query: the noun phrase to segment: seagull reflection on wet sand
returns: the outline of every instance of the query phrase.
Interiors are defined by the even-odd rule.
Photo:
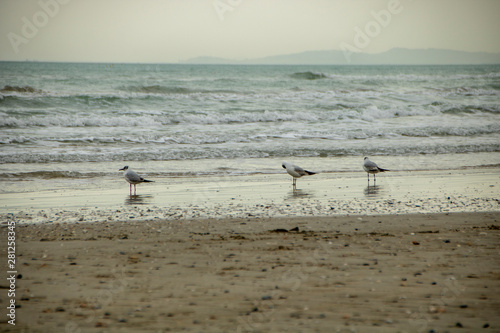
[[[289,193],[285,199],[302,198],[306,198],[315,196],[313,192],[300,189],[298,189],[294,187],[292,191],[290,192]]]
[[[130,195],[126,197],[125,201],[125,205],[142,205],[151,204],[152,202],[153,196],[151,195]]]
[[[364,192],[365,196],[370,197],[377,197],[384,193],[383,186],[377,185],[371,185],[373,186],[368,185],[364,190]]]

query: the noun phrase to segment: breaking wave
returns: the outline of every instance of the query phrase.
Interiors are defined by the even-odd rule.
[[[374,122],[388,119],[420,116],[427,117],[437,116],[441,117],[457,117],[459,125],[466,119],[460,121],[460,117],[472,117],[476,115],[492,116],[500,114],[500,104],[488,106],[476,105],[450,105],[437,102],[422,106],[400,107],[389,107],[379,108],[370,104],[350,103],[339,103],[328,105],[321,104],[313,107],[309,110],[285,111],[262,111],[258,110],[252,111],[236,110],[220,111],[174,112],[151,110],[140,112],[128,112],[76,113],[50,113],[36,114],[22,113],[18,115],[12,115],[0,112],[0,128],[58,127],[141,127],[150,128],[168,125],[201,125],[271,123],[296,123],[309,124],[321,122],[331,122],[335,127],[340,123],[351,123],[357,121],[361,124],[368,122]],[[448,123],[447,127],[451,129],[457,127],[456,123]],[[450,119],[456,122],[455,118]]]
[[[147,94],[156,94],[160,95],[179,94],[198,94],[221,93],[235,93],[237,92],[229,89],[198,89],[188,88],[180,86],[174,86],[150,85],[139,85],[135,86],[130,86],[119,88],[124,91],[132,93]]]
[[[297,72],[290,75],[291,78],[297,79],[308,80],[312,80],[323,79],[328,78],[328,75],[321,73],[317,73],[309,71],[305,72]]]
[[[101,174],[93,173],[83,173],[75,171],[36,171],[32,172],[18,172],[2,174],[6,177],[11,178],[19,179],[30,178],[52,179],[65,178],[90,178],[97,177]]]
[[[209,147],[202,147],[190,146],[188,150],[184,147],[172,147],[166,150],[162,145],[148,146],[147,151],[143,147],[124,150],[118,149],[91,153],[90,150],[76,152],[72,154],[63,154],[55,152],[33,151],[28,154],[14,152],[10,154],[0,154],[0,164],[7,163],[73,163],[116,162],[120,164],[124,161],[158,161],[181,160],[268,158],[308,157],[359,156],[367,154],[385,156],[401,156],[435,154],[462,154],[484,152],[500,152],[500,147],[495,143],[487,144],[476,142],[458,145],[450,144],[415,143],[411,145],[403,145],[375,147],[366,147],[362,144],[356,145],[336,145],[308,147],[304,145],[248,146],[244,149],[227,149],[227,145],[220,147],[213,145]],[[49,179],[54,178],[73,177],[77,178],[97,176],[99,174],[90,175],[86,173],[74,172],[70,173],[58,171],[43,172],[34,172],[31,176]],[[13,171],[12,176],[14,177],[17,172]]]
[[[26,93],[30,94],[34,93],[39,94],[43,93],[43,91],[39,89],[34,88],[30,86],[15,86],[5,85],[0,91],[0,93],[4,94],[19,93]]]
[[[5,117],[0,119],[0,128],[5,127],[9,128],[40,127],[125,127],[148,126],[152,126],[161,125],[161,122],[157,122],[154,117],[142,116],[136,117],[124,116],[124,115],[115,117],[97,116],[88,115],[86,116],[59,115],[55,115],[53,116],[42,116],[20,117]]]

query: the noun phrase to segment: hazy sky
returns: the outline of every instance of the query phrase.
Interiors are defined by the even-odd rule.
[[[351,48],[370,53],[382,52],[395,47],[412,48],[441,48],[466,51],[500,52],[500,0],[494,0],[133,0],[0,0],[0,60],[78,61],[99,62],[176,62],[199,56],[213,56],[239,60],[313,50],[330,50]]]

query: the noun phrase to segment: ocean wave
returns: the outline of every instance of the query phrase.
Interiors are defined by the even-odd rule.
[[[353,74],[331,73],[326,74],[324,73],[320,73],[326,78],[349,82],[363,82],[370,81],[385,82],[389,81],[415,83],[426,83],[430,84],[440,82],[480,80],[493,80],[500,77],[500,72],[495,72],[491,73],[471,74],[452,74],[446,75],[424,74],[403,73],[375,74]]]
[[[197,147],[193,145],[188,149],[182,147],[166,149],[160,145],[156,146],[149,146],[147,150],[140,148],[103,152],[75,151],[70,154],[42,151],[26,153],[0,153],[0,164],[33,163],[76,163],[115,162],[120,165],[124,161],[132,162],[182,160],[227,159],[243,159],[264,158],[281,159],[291,157],[324,157],[373,155],[388,156],[404,156],[428,154],[460,154],[484,152],[500,152],[500,146],[495,143],[486,144],[480,143],[445,144],[426,141],[421,143],[415,142],[409,145],[383,145],[379,146],[359,144],[310,146],[302,145],[270,145],[228,149],[227,145],[220,147],[215,146],[209,147]],[[49,178],[75,177],[79,178],[89,176],[87,173],[75,172],[54,171],[48,172],[33,172],[32,176]]]
[[[444,106],[441,112],[445,114],[469,114],[484,113],[499,114],[500,112],[500,104],[498,105],[489,107],[477,105],[452,106]]]
[[[2,175],[7,178],[12,178],[20,180],[28,178],[54,179],[65,178],[93,178],[103,175],[99,173],[83,173],[75,171],[35,171],[31,172],[22,172],[6,173]]]
[[[8,95],[13,93],[34,94],[42,94],[43,92],[42,90],[28,86],[15,86],[5,85],[0,91],[0,93],[4,95]]]
[[[327,77],[329,76],[323,73],[317,73],[309,71],[305,72],[297,72],[290,75],[291,78],[297,79],[308,80],[313,80],[329,78]]]
[[[26,88],[22,87],[14,91],[0,91],[0,105],[8,103],[15,108],[25,105],[27,101],[31,102],[30,107],[45,106],[60,106],[77,108],[83,105],[92,106],[103,106],[124,105],[132,103],[142,103],[152,101],[163,101],[170,96],[176,96],[173,98],[189,98],[194,95],[207,96],[207,98],[214,98],[218,100],[230,99],[236,96],[243,96],[250,95],[248,91],[242,92],[229,89],[196,89],[181,87],[147,86],[134,86],[130,87],[120,88],[117,90],[109,89],[108,91],[90,92],[68,91],[44,91],[35,89],[27,93],[22,91]]]
[[[51,137],[0,135],[0,145],[3,145],[5,154],[0,159],[5,160],[8,156],[9,150],[13,152],[21,146],[27,149],[25,154],[30,155],[33,150],[61,151],[66,155],[68,147],[76,154],[88,155],[94,154],[96,146],[105,156],[107,152],[129,150],[135,147],[143,147],[147,144],[148,158],[153,158],[155,149],[181,149],[181,147],[192,152],[216,149],[236,149],[236,151],[259,148],[263,145],[268,146],[265,150],[280,146],[309,144],[311,150],[328,145],[348,145],[359,144],[364,141],[369,146],[376,141],[394,142],[395,147],[399,141],[409,146],[418,144],[422,139],[427,138],[432,141],[439,140],[448,140],[454,144],[474,139],[487,145],[500,139],[500,124],[448,126],[444,124],[440,126],[425,125],[409,127],[404,127],[382,125],[378,126],[365,126],[360,128],[345,126],[341,124],[326,127],[316,123],[313,128],[303,127],[273,126],[267,129],[253,127],[243,130],[239,128],[236,132],[229,127],[208,128],[204,131],[182,131],[166,134],[166,130],[144,134],[144,130],[136,133],[125,128],[108,133],[107,129],[93,131],[96,135],[89,135],[84,131],[80,131],[78,135],[66,131],[54,133]]]
[[[49,115],[21,117],[8,116],[0,119],[0,128],[5,127],[48,127],[52,126],[65,127],[139,127],[186,124],[210,125],[217,124],[248,123],[271,122],[300,121],[317,121],[321,118],[320,114],[297,112],[287,113],[266,111],[264,112],[247,112],[225,113],[186,113],[167,115],[119,115],[111,117],[106,115]],[[324,116],[330,118],[329,114]]]
[[[216,90],[193,89],[181,87],[167,87],[156,85],[151,86],[133,86],[116,89],[109,89],[105,91],[91,91],[87,92],[77,91],[68,91],[64,90],[52,91],[48,90],[44,91],[34,88],[28,86],[24,87],[12,87],[8,86],[0,91],[0,103],[9,101],[12,102],[22,102],[28,100],[36,100],[41,103],[45,103],[48,105],[73,105],[89,105],[100,104],[104,106],[114,104],[117,102],[123,102],[128,103],[132,100],[137,100],[141,101],[150,99],[152,97],[166,95],[208,94],[212,93],[216,94],[227,93],[236,94],[236,91],[222,89]]]
[[[481,88],[473,87],[461,86],[463,87],[441,88],[437,88],[427,89],[424,91],[422,91],[422,94],[429,95],[436,95],[444,97],[453,96],[463,96],[467,97],[476,96],[495,96],[500,95],[500,89],[492,89],[488,87]]]
[[[88,115],[84,116],[68,115],[55,115],[51,116],[9,117],[0,118],[0,128],[14,128],[37,127],[129,127],[152,126],[159,126],[163,123],[156,121],[155,117],[147,116],[125,116],[125,115],[113,117],[105,116],[94,116]]]
[[[238,124],[267,123],[301,123],[308,124],[322,122],[336,126],[340,123],[365,122],[374,122],[389,119],[419,116],[424,117],[441,117],[455,117],[468,116],[472,114],[493,116],[500,113],[500,104],[487,106],[477,105],[451,105],[438,102],[434,102],[427,105],[407,107],[379,107],[375,105],[358,103],[337,103],[329,105],[325,104],[314,106],[311,110],[281,111],[260,110],[250,111],[233,110],[224,112],[209,111],[205,112],[178,112],[172,113],[155,110],[150,111],[121,113],[115,112],[105,112],[93,114],[77,114],[71,113],[31,115],[25,113],[17,115],[9,115],[5,112],[0,119],[0,128],[55,127],[147,127],[151,128],[172,125],[215,125]],[[450,118],[450,121],[456,121],[456,118]]]
[[[486,135],[500,133],[500,125],[496,124],[488,124],[490,125],[476,126],[472,126],[468,127],[464,126],[457,126],[453,127],[449,126],[431,126],[412,128],[405,128],[393,130],[395,134],[401,136],[418,138],[419,137],[468,137]]]
[[[182,94],[193,93],[194,91],[190,89],[182,87],[169,87],[158,85],[147,85],[145,86],[130,86],[122,88],[124,91],[131,92],[147,94]]]
[[[0,136],[0,144],[24,144],[33,142],[33,139],[27,137],[22,135],[18,135],[14,136]]]
[[[151,85],[135,85],[131,86],[122,87],[119,89],[130,93],[149,94],[165,95],[176,94],[192,94],[229,93],[239,93],[233,90],[227,89],[202,89],[196,88],[196,89],[179,86],[173,86]]]
[[[5,180],[26,181],[34,179],[55,180],[65,180],[69,179],[73,180],[78,179],[101,179],[105,178],[120,179],[121,173],[114,169],[103,172],[81,172],[69,170],[65,171],[52,171],[48,170],[42,171],[10,172],[0,173],[1,177]],[[220,176],[224,175],[229,176],[262,174],[262,171],[258,170],[241,170],[230,168],[217,168],[212,170],[208,169],[195,171],[185,170],[181,171],[177,170],[173,171],[169,170],[167,171],[157,170],[147,173],[148,178],[161,178],[170,177],[174,178],[183,177]]]

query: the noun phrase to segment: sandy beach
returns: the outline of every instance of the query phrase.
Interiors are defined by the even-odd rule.
[[[83,182],[81,186],[36,190],[2,194],[1,237],[8,240],[9,224],[15,223],[16,262],[15,297],[5,297],[12,287],[8,279],[1,283],[3,307],[14,298],[16,306],[16,326],[9,325],[7,315],[1,318],[0,331],[11,332],[412,332],[500,332],[500,233],[499,168],[465,168],[458,170],[399,171],[378,176],[376,185],[367,183],[364,172],[325,173],[299,179],[297,192],[292,190],[290,176],[281,174],[155,179],[156,183],[139,185],[137,196],[128,196],[128,185],[122,180],[105,180],[99,184]],[[1,248],[3,272],[7,272],[7,245]]]
[[[11,332],[335,332],[500,332],[500,261],[500,213],[458,213],[320,217],[172,220],[78,223],[26,224],[17,226],[17,262],[19,275],[16,282],[17,326],[11,326],[2,318],[1,330]],[[0,232],[5,240],[7,228],[3,225]],[[4,291],[8,287],[4,281],[1,286]]]

